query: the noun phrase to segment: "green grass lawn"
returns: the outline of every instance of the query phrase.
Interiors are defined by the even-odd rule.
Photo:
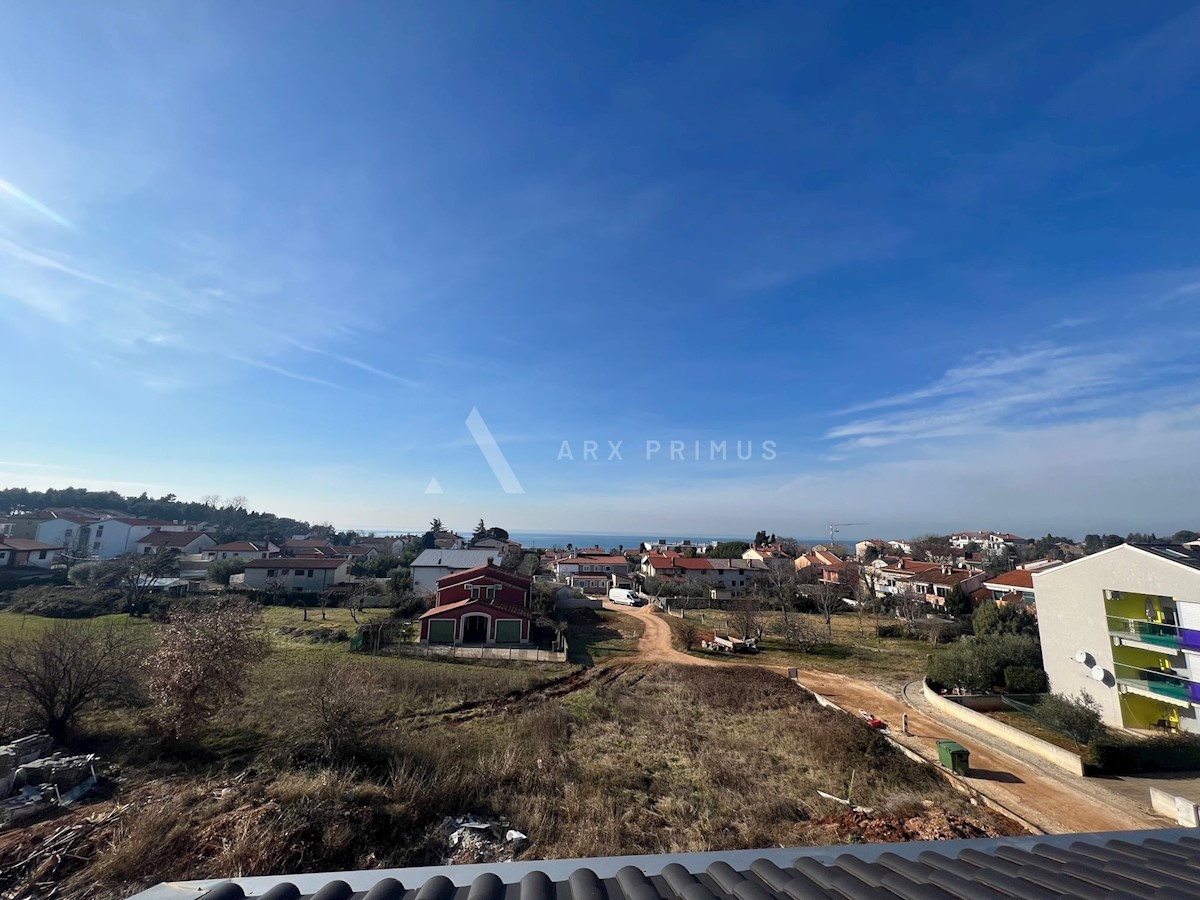
[[[780,614],[767,612],[763,617],[767,633],[759,645],[762,652],[755,654],[723,654],[694,649],[691,655],[753,664],[814,669],[855,676],[878,682],[898,685],[925,675],[929,657],[940,649],[925,641],[902,638],[875,638],[872,619],[866,618],[861,622],[853,613],[834,616],[832,623],[832,642],[819,643],[811,652],[801,652],[771,633],[779,626]],[[720,629],[728,626],[729,614],[722,609],[687,610],[686,621],[700,629]],[[823,642],[827,633],[823,619],[817,615],[794,614],[794,618],[804,620]],[[671,625],[677,645],[680,641],[683,620],[673,616],[664,616]]]
[[[101,616],[96,618],[72,620],[39,616],[5,611],[0,611],[0,640],[12,637],[33,637],[61,622],[77,622],[92,625],[101,625],[107,623],[113,623],[124,626],[149,629],[153,627],[149,620],[130,617],[124,613]]]

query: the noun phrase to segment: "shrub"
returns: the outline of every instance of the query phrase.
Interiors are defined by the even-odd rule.
[[[255,629],[257,610],[248,604],[240,602],[228,605],[176,609],[163,629],[160,645],[150,660],[150,693],[156,704],[154,717],[169,739],[177,740],[213,716],[219,709],[242,696],[248,672],[269,650],[269,643]]]
[[[1003,683],[1005,669],[1011,666],[1041,668],[1041,650],[1037,639],[1022,635],[998,634],[985,637],[963,638],[930,660],[927,672],[930,679],[948,687],[972,693],[986,692]]]
[[[1030,612],[1019,605],[1009,604],[1001,606],[993,601],[989,601],[980,605],[972,617],[973,630],[977,636],[1008,634],[1037,637],[1038,633],[1036,617]]]
[[[326,656],[321,662],[301,675],[297,683],[300,693],[300,702],[292,706],[292,713],[285,724],[285,731],[296,755],[313,755],[324,763],[337,766],[363,761],[364,750],[368,759],[377,754],[377,749],[368,747],[368,729],[379,716],[381,689],[375,673],[365,667]]]
[[[246,561],[239,557],[213,561],[208,568],[207,579],[214,584],[228,585],[232,575],[244,573],[246,569]]]
[[[1011,693],[1035,694],[1044,692],[1047,688],[1047,676],[1043,670],[1029,666],[1011,665],[1004,668],[1004,680],[1005,688]]]
[[[12,592],[8,606],[9,611],[60,619],[77,619],[92,618],[117,612],[121,609],[121,594],[117,590],[45,586],[29,586]]]
[[[1079,744],[1090,744],[1106,733],[1099,712],[1099,707],[1095,700],[1084,691],[1077,698],[1053,694],[1042,699],[1034,709],[1033,717],[1042,725],[1069,737]]]
[[[946,687],[970,693],[981,693],[989,691],[995,684],[992,669],[985,662],[977,647],[970,641],[960,640],[930,660],[927,671],[929,679]]]
[[[1088,745],[1084,758],[1085,763],[1102,774],[1113,775],[1153,772],[1182,771],[1200,769],[1200,737],[1192,735],[1165,735],[1142,739],[1111,733],[1105,733],[1094,738]]]

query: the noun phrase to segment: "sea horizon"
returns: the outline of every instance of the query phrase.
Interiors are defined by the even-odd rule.
[[[665,541],[672,544],[688,542],[695,544],[732,541],[751,541],[753,536],[705,535],[654,532],[642,533],[528,531],[509,530],[510,538],[525,547],[552,548],[599,546],[606,548],[621,547],[639,547],[645,541]],[[425,529],[390,528],[386,529],[354,529],[361,534],[372,533],[378,536],[385,536],[423,533]],[[806,546],[830,543],[828,536],[818,537],[809,536],[793,538],[799,543]],[[844,538],[838,535],[833,542],[851,546],[862,538]],[[467,539],[473,529],[450,529]]]

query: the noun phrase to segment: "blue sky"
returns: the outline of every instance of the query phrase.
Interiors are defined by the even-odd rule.
[[[482,517],[516,530],[820,534],[828,521],[870,523],[859,531],[902,534],[962,527],[1076,533],[1197,527],[1200,481],[1191,470],[1200,448],[1200,173],[1200,9],[1186,4],[712,4],[300,3],[5,5],[0,53],[0,337],[7,385],[0,428],[0,484],[247,496],[250,505],[355,527],[413,527],[435,515],[460,526]],[[465,424],[477,408],[524,491],[505,494]],[[710,441],[727,442],[726,459],[710,459]],[[670,459],[671,440],[684,441],[685,459]]]

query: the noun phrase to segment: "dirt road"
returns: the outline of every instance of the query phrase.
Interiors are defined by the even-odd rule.
[[[873,684],[833,673],[801,669],[798,682],[852,712],[864,708],[891,724],[894,738],[932,762],[937,760],[936,740],[943,739],[957,740],[970,749],[971,776],[966,780],[975,789],[1049,833],[1089,832],[1164,827],[1164,821],[1122,804],[1115,795],[1111,800],[1080,779],[1031,765],[1007,753],[994,738],[983,744],[976,736],[914,708]],[[649,607],[633,608],[606,604],[604,608],[638,617],[646,626],[637,647],[638,661],[699,665],[744,665],[694,657],[674,648],[669,624]],[[900,735],[903,714],[908,713],[912,737]],[[787,669],[768,667],[785,677]]]

